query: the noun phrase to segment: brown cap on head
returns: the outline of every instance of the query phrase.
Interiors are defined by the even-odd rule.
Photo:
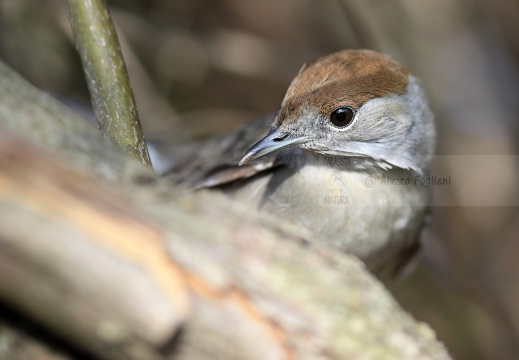
[[[300,114],[301,109],[305,107],[315,108],[315,111],[327,116],[336,108],[344,106],[359,108],[370,99],[396,94],[404,94],[408,83],[409,72],[397,63],[383,55],[372,51],[364,50],[345,50],[318,59],[311,63],[304,66],[298,75],[292,82],[285,96],[280,113],[275,125],[279,126],[282,122],[289,122],[296,121]]]

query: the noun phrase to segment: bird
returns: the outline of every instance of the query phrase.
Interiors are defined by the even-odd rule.
[[[394,275],[403,270],[419,252],[423,230],[429,219],[430,191],[416,180],[428,176],[428,169],[433,156],[436,134],[434,117],[420,81],[404,67],[387,56],[371,50],[343,50],[320,58],[304,65],[289,86],[277,114],[259,119],[239,129],[194,146],[177,161],[168,174],[177,184],[194,190],[207,189],[219,191],[257,211],[266,213],[308,230],[316,242],[324,243],[337,251],[356,255],[375,273],[389,272]]]

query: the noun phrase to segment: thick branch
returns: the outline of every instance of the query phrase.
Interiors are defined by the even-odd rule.
[[[159,347],[172,337],[189,314],[190,304],[183,278],[177,268],[173,267],[163,246],[163,237],[154,226],[133,212],[130,206],[90,179],[60,166],[51,159],[22,144],[0,135],[0,255],[0,297],[28,312],[37,319],[100,354],[114,353],[109,359],[151,359],[158,358],[148,347]]]
[[[69,15],[76,43],[82,62],[99,126],[104,135],[109,138],[126,152],[143,164],[151,164],[143,134],[133,94],[115,30],[104,0],[67,0]]]

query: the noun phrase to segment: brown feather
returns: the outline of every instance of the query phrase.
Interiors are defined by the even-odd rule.
[[[283,123],[287,124],[298,120],[301,110],[307,106],[314,107],[315,111],[327,116],[338,107],[351,106],[358,109],[365,103],[373,98],[405,93],[409,77],[409,72],[397,63],[385,56],[372,51],[364,50],[346,50],[320,58],[309,64],[305,64],[291,84],[283,101],[280,113],[274,125],[279,126]]]

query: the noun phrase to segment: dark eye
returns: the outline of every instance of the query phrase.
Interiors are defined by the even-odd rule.
[[[338,127],[344,127],[350,124],[353,119],[355,115],[355,111],[353,108],[349,107],[343,107],[335,110],[330,114],[330,119],[333,124],[334,125]]]

